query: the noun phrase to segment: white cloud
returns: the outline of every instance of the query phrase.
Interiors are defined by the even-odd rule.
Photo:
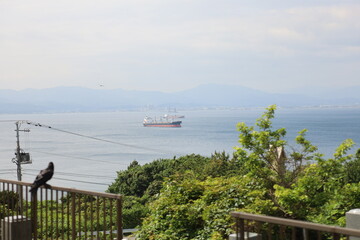
[[[0,63],[4,66],[0,76],[4,86],[11,88],[19,88],[29,86],[29,78],[35,86],[70,85],[75,83],[79,85],[95,84],[103,75],[112,81],[114,87],[137,88],[152,87],[141,81],[145,79],[157,82],[165,80],[169,82],[165,90],[176,90],[171,82],[171,72],[176,80],[182,79],[184,89],[205,82],[210,78],[214,81],[230,81],[251,86],[269,86],[261,75],[254,77],[255,68],[261,69],[268,78],[275,82],[280,74],[271,75],[273,66],[266,66],[267,62],[276,63],[280,70],[282,65],[291,62],[299,66],[307,66],[308,62],[329,58],[325,61],[359,60],[360,18],[360,4],[331,4],[315,5],[316,3],[300,6],[285,4],[264,5],[257,2],[237,1],[202,1],[178,0],[169,2],[164,0],[150,1],[141,0],[131,1],[97,1],[54,1],[37,0],[31,1],[0,1]],[[281,75],[299,74],[289,71]],[[319,75],[313,67],[314,76]],[[44,79],[53,79],[45,84]]]

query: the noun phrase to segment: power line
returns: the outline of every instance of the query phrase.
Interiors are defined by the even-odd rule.
[[[46,125],[23,120],[15,121],[17,120],[0,120],[0,122],[12,122],[16,121],[17,131],[21,123],[24,123],[35,126],[49,129],[64,133],[65,133],[77,136],[103,142],[119,145],[133,148],[138,149],[147,150],[160,153],[164,153],[157,149],[150,148],[144,147],[139,147],[134,145],[121,143],[119,142],[104,139],[73,132],[56,128]],[[66,173],[64,172],[56,172],[61,175],[68,176],[84,178],[107,178],[104,176],[99,176],[87,174]],[[67,181],[78,182],[90,184],[105,185],[107,186],[111,184],[95,182],[79,180],[64,178],[55,178],[57,179]],[[126,164],[113,163],[115,162],[101,160],[97,160],[81,157],[76,157],[76,158],[88,161],[101,162],[115,164],[120,165],[124,165]],[[38,151],[34,151],[40,153],[65,157],[74,159],[74,157],[62,154],[51,153]],[[30,174],[28,175],[36,176],[36,174]],[[19,150],[17,154],[20,156]],[[106,179],[110,180],[109,178]],[[25,130],[28,131],[30,130]],[[19,145],[18,148],[19,149]]]
[[[0,122],[9,122],[13,123],[18,121],[20,120],[0,120]],[[23,121],[25,120],[21,120],[19,121]]]
[[[114,180],[114,178],[107,176],[98,175],[90,174],[84,174],[76,173],[64,172],[56,171],[57,176],[58,175],[71,176],[78,177],[95,178],[101,178],[110,180]],[[26,169],[25,172],[29,171],[32,172],[38,172],[37,170],[31,169]]]
[[[34,152],[35,152],[44,154],[57,156],[69,158],[75,159],[79,159],[89,161],[98,162],[102,162],[111,164],[120,165],[128,165],[126,164],[113,162],[111,161],[102,160],[98,160],[82,157],[76,157],[63,154],[55,153],[50,153],[41,151],[33,150],[31,151]]]
[[[59,178],[57,177],[52,179],[57,180],[61,180],[65,181],[78,182],[92,184],[101,185],[108,186],[112,184],[110,183],[102,183],[96,182],[86,181],[73,179],[61,178]],[[38,175],[32,174],[26,174],[32,176],[36,176]]]
[[[47,128],[53,130],[69,134],[73,135],[90,139],[100,141],[118,145],[129,147],[137,149],[147,150],[155,152],[162,153],[160,150],[151,148],[143,147],[139,147],[134,145],[122,143],[104,139],[99,138],[86,135],[69,131],[60,129],[58,128],[54,128],[50,126],[38,123],[34,123],[29,121],[25,121],[27,124],[39,127]]]
[[[76,182],[80,182],[82,183],[93,184],[107,186],[111,185],[111,183],[104,183],[94,182],[86,181],[71,179],[60,178],[57,177],[53,179],[56,179],[65,181]]]
[[[90,139],[118,145],[137,149],[146,150],[158,153],[164,153],[164,152],[158,149],[151,148],[145,147],[141,147],[130,144],[123,143],[105,139],[100,138],[86,135],[57,128],[52,127],[48,125],[33,122],[26,120],[5,120],[3,121],[10,122],[17,122],[26,123],[26,124],[49,129],[56,131],[73,135]],[[176,155],[180,154],[181,155],[183,153],[175,152],[170,152],[168,151],[167,153],[175,154]]]
[[[110,183],[102,183],[94,182],[86,181],[71,179],[60,178],[56,177],[56,179],[63,180],[63,181],[78,182],[90,184],[94,184],[99,185],[108,186],[112,184]]]

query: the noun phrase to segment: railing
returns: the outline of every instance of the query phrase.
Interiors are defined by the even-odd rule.
[[[302,239],[306,240],[321,239],[349,239],[349,237],[360,237],[360,230],[326,225],[282,218],[259,215],[237,212],[232,212],[231,214],[236,220],[236,240],[253,239],[257,239],[261,240],[270,239]]]
[[[75,189],[58,187],[52,186],[48,189],[42,187],[38,189],[37,194],[30,194],[30,183],[7,180],[0,179],[0,215],[1,229],[0,240],[10,239],[11,232],[4,229],[9,229],[11,222],[18,221],[31,221],[31,239],[115,239],[121,240],[123,235],[122,228],[122,200],[121,195],[84,191]]]

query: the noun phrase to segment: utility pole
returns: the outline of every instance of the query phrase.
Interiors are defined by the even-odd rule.
[[[24,153],[20,147],[20,139],[19,132],[21,131],[26,132],[30,132],[30,130],[28,129],[20,130],[20,126],[23,121],[18,121],[14,124],[16,125],[16,130],[15,128],[17,141],[16,153],[15,151],[16,158],[11,159],[17,166],[17,175],[18,181],[22,181],[21,164],[24,163],[24,164],[31,163],[30,156],[28,153]],[[23,213],[23,188],[21,185],[17,185],[17,191],[19,195],[19,197],[18,214],[22,215]]]
[[[28,129],[20,130],[21,122],[22,121],[18,121],[14,124],[16,124],[16,130],[17,146],[15,156],[16,154],[16,158],[13,159],[13,161],[17,166],[17,175],[18,181],[22,181],[21,164],[22,162],[27,163],[29,163],[30,159],[22,159],[24,154],[24,156],[26,156],[24,152],[23,154],[21,151],[20,145],[19,132],[21,131],[26,132],[30,132],[30,130]]]

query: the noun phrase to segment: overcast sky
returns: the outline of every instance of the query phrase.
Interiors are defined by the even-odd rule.
[[[130,90],[154,90],[168,92],[173,92],[195,87],[201,84],[214,83],[235,84],[271,92],[286,92],[296,88],[311,87],[342,87],[360,85],[360,0],[304,0],[298,1],[276,0],[112,0],[0,0],[0,89],[47,88],[61,86],[79,86],[99,89],[100,84],[108,89],[119,88]]]

